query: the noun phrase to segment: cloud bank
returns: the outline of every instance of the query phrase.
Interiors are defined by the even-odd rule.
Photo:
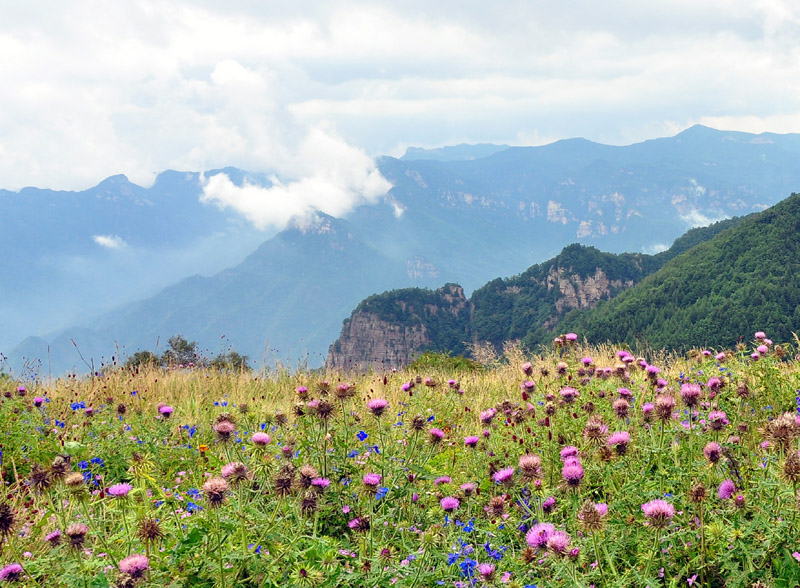
[[[163,169],[200,171],[231,165],[256,172],[273,172],[284,181],[269,194],[307,201],[311,185],[333,203],[372,197],[377,179],[368,180],[374,167],[356,155],[402,154],[407,146],[433,147],[462,143],[536,144],[577,136],[616,145],[672,134],[696,123],[743,131],[800,132],[800,4],[792,0],[662,0],[644,3],[631,0],[508,2],[494,10],[472,0],[377,2],[219,3],[211,0],[98,4],[89,0],[37,0],[4,6],[0,30],[0,72],[6,91],[0,93],[0,176],[3,188],[18,189],[28,185],[80,190],[118,172],[145,186]],[[343,180],[330,170],[318,172],[302,156],[322,135],[337,145],[335,166],[357,159],[362,170]],[[243,207],[263,224],[270,215],[255,212],[252,194],[232,196],[230,188],[212,186],[208,199]]]

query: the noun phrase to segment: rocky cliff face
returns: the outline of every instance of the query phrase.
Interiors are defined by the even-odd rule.
[[[382,371],[407,365],[426,348],[438,348],[444,331],[454,326],[454,336],[463,335],[462,345],[468,335],[469,305],[461,286],[449,284],[435,291],[412,289],[401,290],[371,297],[364,301],[359,306],[345,322],[340,336],[329,349],[325,364],[326,369],[361,371],[369,370]]]
[[[593,275],[584,278],[576,274],[570,274],[563,268],[553,268],[549,273],[545,282],[549,291],[557,287],[561,295],[555,302],[556,310],[560,313],[574,309],[595,308],[601,299],[609,299],[615,293],[634,285],[634,281],[630,279],[626,280],[610,280],[604,271],[598,267]]]

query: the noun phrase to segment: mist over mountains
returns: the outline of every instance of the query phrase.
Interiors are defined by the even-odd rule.
[[[510,275],[553,256],[570,242],[592,245],[604,251],[656,253],[691,227],[768,208],[800,186],[800,135],[750,134],[693,127],[675,136],[617,148],[576,138],[539,147],[461,146],[433,151],[411,150],[402,158],[380,157],[377,166],[394,187],[377,203],[359,205],[339,219],[319,214],[273,235],[257,231],[235,212],[200,202],[203,181],[198,173],[163,172],[154,186],[146,190],[117,175],[84,192],[51,192],[30,188],[17,192],[0,191],[0,244],[6,254],[0,260],[0,319],[3,323],[0,346],[17,370],[31,358],[43,359],[43,371],[87,370],[72,342],[93,362],[152,348],[178,332],[213,355],[230,346],[258,363],[294,363],[306,357],[309,367],[319,366],[351,310],[368,295],[390,289],[458,282],[468,293],[497,276]],[[267,177],[230,169],[224,170],[234,182],[268,186]]]

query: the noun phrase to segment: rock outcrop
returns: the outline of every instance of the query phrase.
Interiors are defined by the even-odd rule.
[[[440,349],[443,345],[463,347],[468,335],[470,308],[462,288],[454,283],[433,291],[414,288],[394,291],[371,297],[362,302],[344,323],[340,337],[331,346],[325,362],[325,368],[349,371],[382,371],[405,366],[426,349]]]

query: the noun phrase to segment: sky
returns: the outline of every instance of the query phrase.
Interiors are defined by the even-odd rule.
[[[486,142],[533,146],[575,136],[618,146],[676,133],[698,122],[720,129],[756,132],[800,132],[800,4],[793,0],[548,0],[496,2],[438,0],[309,2],[220,1],[32,1],[2,3],[0,28],[0,188],[17,190],[25,186],[83,190],[114,174],[125,174],[139,185],[150,186],[156,173],[168,169],[202,171],[228,166],[274,174],[272,188],[243,190],[219,178],[207,186],[203,198],[220,206],[234,206],[260,227],[278,226],[298,211],[314,208],[341,213],[353,205],[378,199],[390,186],[375,167],[376,155],[401,156],[406,148]]]

